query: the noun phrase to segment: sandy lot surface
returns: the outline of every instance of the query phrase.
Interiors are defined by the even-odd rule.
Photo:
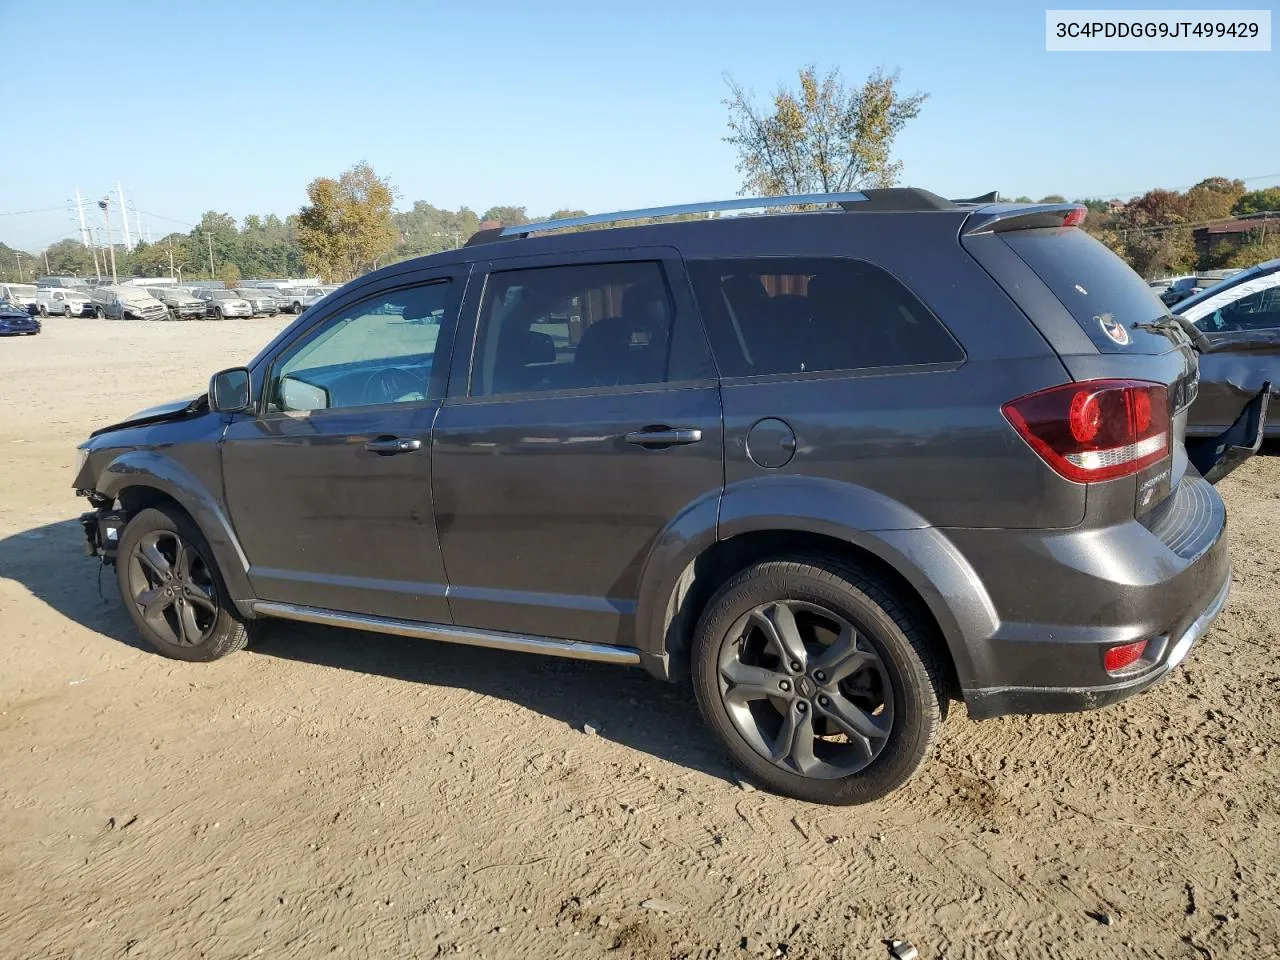
[[[210,371],[249,358],[285,321],[148,324],[51,319],[43,336],[0,342],[0,957],[642,957],[886,957],[885,938],[911,939],[923,958],[1271,957],[1280,955],[1280,661],[1280,456],[1257,458],[1223,485],[1231,512],[1235,581],[1231,604],[1182,670],[1147,695],[1096,714],[973,722],[955,708],[932,763],[907,788],[875,807],[828,810],[740,788],[685,693],[635,671],[315,628],[281,626],[250,650],[214,664],[177,664],[139,648],[110,577],[82,555],[71,483],[75,444],[91,429],[153,403],[203,389]]]

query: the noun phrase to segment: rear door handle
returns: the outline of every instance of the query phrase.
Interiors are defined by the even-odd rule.
[[[644,446],[661,446],[680,445],[696,443],[702,441],[702,430],[697,428],[677,428],[658,427],[644,429],[627,433],[624,439],[628,443]]]
[[[421,440],[414,438],[380,438],[366,442],[364,446],[364,450],[384,455],[391,455],[416,451],[421,448]]]

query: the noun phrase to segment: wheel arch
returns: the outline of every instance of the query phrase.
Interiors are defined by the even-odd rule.
[[[217,500],[191,471],[174,460],[151,450],[132,450],[117,455],[101,472],[95,487],[98,493],[120,502],[122,507],[130,516],[147,507],[170,503],[185,512],[201,531],[213,552],[225,585],[238,608],[246,609],[253,596],[247,574],[249,565],[229,520]]]
[[[773,556],[819,553],[852,563],[887,581],[905,602],[917,609],[948,667],[952,695],[959,696],[977,674],[968,638],[990,636],[999,622],[977,574],[944,535],[906,507],[875,492],[830,481],[780,477],[747,490],[725,489],[715,525],[691,524],[695,511],[682,514],[680,534],[659,539],[669,549],[654,552],[646,568],[637,608],[636,640],[646,669],[668,680],[687,676],[689,647],[701,613],[718,588],[743,568]]]

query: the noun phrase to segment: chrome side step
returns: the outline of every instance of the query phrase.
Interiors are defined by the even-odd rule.
[[[631,648],[547,638],[342,612],[276,602],[255,601],[251,607],[256,614],[301,622],[348,628],[392,635],[575,659],[624,665],[640,664],[639,652]]]

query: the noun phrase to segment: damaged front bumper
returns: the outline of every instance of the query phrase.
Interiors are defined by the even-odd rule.
[[[98,557],[109,563],[114,562],[121,534],[129,517],[122,511],[102,507],[83,514],[79,518],[86,537],[85,556]]]

